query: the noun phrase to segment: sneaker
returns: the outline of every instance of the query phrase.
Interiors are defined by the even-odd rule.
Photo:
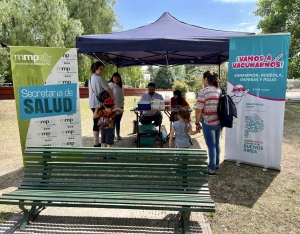
[[[116,138],[114,138],[114,142],[118,142],[118,139]]]
[[[216,176],[216,173],[215,172],[211,173],[212,172],[207,172],[208,176]]]
[[[121,137],[117,137],[117,140],[124,140],[126,138]]]
[[[99,144],[95,144],[94,147],[101,147],[101,143],[97,143]]]

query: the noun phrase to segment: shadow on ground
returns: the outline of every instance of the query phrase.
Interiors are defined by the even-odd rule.
[[[36,220],[28,225],[25,230],[22,231],[17,228],[16,233],[60,233],[63,229],[63,233],[71,234],[76,233],[134,233],[138,234],[143,233],[174,233],[178,234],[183,233],[182,224],[180,217],[180,213],[176,214],[168,214],[163,219],[145,218],[127,218],[105,217],[89,217],[67,216],[58,216],[42,215],[38,216]],[[191,221],[190,228],[191,233],[203,233],[201,226],[197,221]],[[22,216],[21,214],[18,219],[21,220]],[[6,227],[4,223],[1,228]],[[7,223],[12,223],[12,221],[7,221]],[[19,220],[15,220],[16,223]]]
[[[24,168],[22,167],[16,170],[1,176],[0,177],[0,190],[7,189],[5,188],[12,187],[18,187],[21,183],[23,181],[24,173]]]
[[[269,169],[265,172],[263,172],[261,167],[258,167],[242,164],[238,167],[234,162],[224,161],[220,166],[220,170],[218,171],[218,175],[212,178],[209,178],[209,186],[212,198],[217,203],[227,204],[226,203],[243,206],[251,208],[264,193],[269,187],[273,181],[280,172],[275,170],[271,170]]]

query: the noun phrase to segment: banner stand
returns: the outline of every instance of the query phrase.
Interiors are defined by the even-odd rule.
[[[231,96],[237,108],[237,125],[233,128],[226,128],[225,147],[225,160],[267,168],[281,170],[281,157],[284,117],[286,93],[286,86],[288,70],[288,64],[290,40],[290,34],[286,33],[278,34],[256,35],[241,37],[230,38],[229,60],[227,93]]]
[[[80,111],[80,100],[78,80],[78,73],[77,48],[63,48],[10,46],[10,52],[14,91],[22,152],[23,154],[25,147],[32,146],[67,146],[71,147],[82,146],[81,122]]]

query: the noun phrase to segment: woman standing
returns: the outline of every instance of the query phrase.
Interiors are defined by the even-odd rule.
[[[189,107],[189,105],[185,99],[183,98],[180,90],[175,90],[173,93],[173,97],[171,99],[171,108],[172,106]],[[178,120],[178,118],[176,116],[178,112],[172,111],[170,117],[170,121],[172,121],[173,122]]]
[[[89,109],[90,107],[92,111],[94,114],[96,106],[102,106],[102,103],[101,103],[97,100],[96,95],[98,95],[105,90],[111,95],[112,95],[112,91],[107,82],[103,77],[104,67],[103,63],[102,63],[98,61],[91,65],[91,69],[92,75],[90,79],[88,87],[89,87]],[[101,147],[101,145],[99,142],[99,126],[97,125],[98,121],[98,119],[93,119],[93,129],[94,143],[94,147]]]
[[[115,107],[118,108],[124,109],[124,92],[122,88],[122,80],[120,74],[116,72],[112,76],[109,83],[109,87],[111,88],[113,92],[112,97],[114,99],[115,103]],[[122,112],[121,114],[117,115],[114,120],[115,132],[115,141],[121,140],[123,139],[120,135],[120,124],[123,114]]]
[[[203,74],[203,80],[204,88],[199,92],[196,104],[196,129],[198,130],[202,129],[206,144],[208,148],[209,160],[209,164],[208,175],[212,176],[217,174],[215,172],[219,165],[220,155],[220,147],[219,142],[221,130],[221,126],[218,117],[217,113],[217,109],[219,98],[221,93],[221,89],[219,87],[219,81],[218,74],[212,71],[208,71]],[[201,121],[202,127],[200,124]]]

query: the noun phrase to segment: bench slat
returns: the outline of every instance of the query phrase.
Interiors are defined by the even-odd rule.
[[[132,209],[153,210],[159,210],[180,211],[184,211],[205,212],[215,212],[215,210],[213,207],[209,208],[203,207],[183,207],[179,206],[175,207],[163,206],[157,206],[133,205],[135,206],[131,205],[121,204],[123,205],[112,204],[108,205],[104,204],[92,204],[88,203],[84,204],[80,203],[58,203],[38,202],[34,202],[12,201],[4,201],[0,200],[0,204],[20,205],[31,206],[43,206],[70,207],[76,207],[97,208],[110,208],[119,209],[117,208],[124,209]]]
[[[154,148],[156,149],[150,148],[117,148],[113,148],[113,152],[115,153],[124,154],[129,153],[144,154],[154,154],[154,155],[158,153],[161,154],[178,154],[197,155],[201,154],[206,155],[208,155],[207,154],[206,150],[196,149],[198,150],[192,149],[187,149],[175,148],[177,149],[167,148],[162,149]],[[107,148],[84,147],[78,147],[74,148],[70,147],[60,147],[50,146],[51,147],[44,146],[40,146],[42,147],[35,146],[37,147],[27,147],[25,153],[29,154],[33,152],[40,152],[38,153],[47,152],[60,152],[80,154],[85,153],[93,152],[112,153],[111,149]]]
[[[171,205],[175,205],[200,206],[212,206],[214,201],[209,197],[194,197],[186,196],[176,197],[169,195],[163,194],[160,196],[156,196],[156,194],[135,194],[125,193],[114,196],[110,194],[108,195],[102,194],[102,195],[87,197],[89,196],[82,196],[78,197],[70,193],[64,194],[48,194],[34,193],[36,194],[22,195],[11,195],[9,194],[3,195],[2,199],[16,200],[39,201],[46,201],[50,200],[56,202],[77,202],[100,203],[119,203],[140,204],[149,204],[164,205],[162,204]],[[203,204],[205,203],[212,203],[210,204]]]
[[[186,193],[193,194],[198,194],[200,195],[209,191],[208,187],[199,188],[188,187],[185,192],[181,186],[181,188],[177,187],[175,188],[171,187],[166,189],[165,187],[156,187],[155,189],[152,187],[145,187],[143,188],[139,187],[138,189],[133,186],[127,187],[117,188],[114,186],[105,186],[107,187],[94,189],[90,188],[84,188],[84,191],[101,192],[99,191],[110,192],[114,191],[119,192],[119,191],[124,192],[139,192],[144,191],[142,192],[157,193],[171,193],[169,192],[176,193],[181,193],[188,194]],[[20,186],[19,189],[22,190],[29,190],[27,191],[36,190],[52,190],[60,192],[60,191],[65,190],[66,190],[66,187],[57,187],[53,186],[51,187],[47,187],[25,186]],[[82,188],[68,188],[68,191],[74,191],[79,192],[77,191],[82,191]]]

